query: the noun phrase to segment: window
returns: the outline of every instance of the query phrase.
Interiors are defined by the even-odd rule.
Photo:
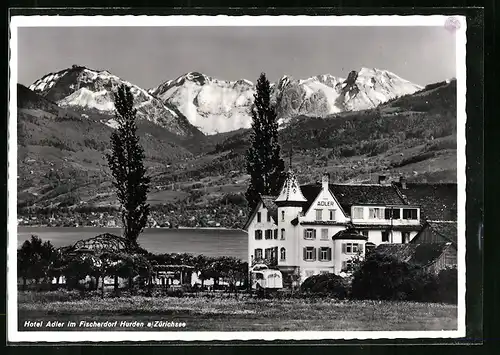
[[[328,230],[326,227],[325,229],[321,229],[321,239],[324,240],[328,240]]]
[[[271,257],[272,249],[270,248],[266,248],[265,251],[265,259],[270,259]]]
[[[356,219],[363,219],[363,208],[361,207],[354,207],[353,210],[353,218]]]
[[[389,231],[382,231],[382,242],[389,242]]]
[[[281,218],[283,222],[285,219],[285,211],[281,211]]]
[[[331,261],[331,253],[332,249],[329,247],[321,247],[319,253],[319,260],[322,261]]]
[[[329,209],[329,219],[332,221],[336,220],[335,219],[335,210],[331,209],[330,211]]]
[[[261,259],[262,257],[262,249],[258,248],[259,249],[255,249],[255,259]]]
[[[307,261],[312,261],[316,260],[316,251],[314,247],[305,247],[303,250],[304,256],[304,260]]]
[[[275,229],[274,232],[274,239],[278,239],[278,229]]]
[[[320,273],[320,275],[329,274],[330,272],[329,271],[321,270]]]
[[[416,220],[417,218],[417,209],[403,209],[403,219],[409,219]]]
[[[400,219],[400,209],[398,208],[386,208],[385,211],[385,219]]]
[[[281,240],[285,240],[285,229],[283,229],[285,228],[281,229]]]
[[[368,238],[369,234],[369,232],[367,231],[362,231],[361,233],[363,236]]]
[[[359,252],[363,253],[362,252],[363,245],[362,244],[354,243],[343,243],[342,246],[342,252],[345,254],[356,254]]]
[[[286,260],[286,249],[282,247],[280,250],[280,260],[282,261]]]
[[[262,238],[262,230],[256,230],[255,233],[255,239],[257,240],[261,240]]]
[[[267,222],[271,222],[271,215],[268,211],[267,216]]]
[[[323,210],[321,209],[317,209],[316,212],[316,221],[321,221],[322,219]]]
[[[258,212],[257,215],[257,222],[260,223],[261,221],[261,212]]]
[[[342,262],[342,271],[350,271],[352,269],[353,265],[353,261],[351,260],[347,260]]]
[[[273,238],[272,231],[271,229],[267,229],[266,231],[265,229],[265,239],[268,240]]]
[[[402,243],[405,244],[410,242],[410,233],[408,232],[402,232]]]
[[[372,219],[382,219],[382,209],[380,208],[369,208],[369,218]]]
[[[314,229],[305,229],[304,232],[304,239],[316,239],[316,230]]]

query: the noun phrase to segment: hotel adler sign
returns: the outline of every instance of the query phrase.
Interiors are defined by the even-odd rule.
[[[325,207],[334,206],[335,206],[335,202],[334,201],[330,201],[326,200],[327,201],[318,201],[317,206]]]

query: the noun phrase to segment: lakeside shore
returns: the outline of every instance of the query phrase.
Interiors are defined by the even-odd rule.
[[[216,227],[188,227],[181,226],[172,228],[168,227],[150,227],[144,228],[150,230],[215,230],[236,231],[240,231],[245,232],[245,230],[240,228]],[[19,225],[18,223],[17,227],[28,228],[84,228],[107,229],[121,229],[121,227],[105,226],[87,226],[89,225],[81,226],[59,226],[37,225]]]

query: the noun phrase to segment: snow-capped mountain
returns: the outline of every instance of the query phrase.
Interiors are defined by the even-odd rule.
[[[272,84],[272,98],[277,107],[277,112],[281,123],[286,123],[290,119],[299,115],[322,117],[341,112],[368,109],[399,96],[410,94],[422,89],[419,85],[414,84],[386,70],[362,68],[359,72],[351,71],[346,79],[327,74],[319,75],[307,79],[297,80],[285,74],[278,82]],[[190,72],[174,80],[169,80],[155,88],[148,90],[149,93],[158,98],[164,103],[176,106],[189,122],[206,134],[231,131],[252,126],[250,112],[255,90],[254,84],[247,80],[239,80],[234,82],[218,80],[196,72]]]
[[[146,90],[130,83],[107,71],[99,71],[80,66],[74,66],[55,73],[49,73],[29,86],[31,90],[58,104],[61,108],[67,108],[84,113],[96,113],[104,117],[102,122],[112,127],[117,123],[113,120],[114,112],[113,91],[122,83],[129,85],[134,95],[139,119],[145,119],[159,125],[180,136],[186,137],[202,133],[209,134],[221,133],[251,127],[251,111],[255,90],[254,84],[247,80],[229,81],[219,80],[197,72],[191,72],[181,76],[174,80],[169,80],[154,88]],[[278,116],[281,124],[285,124],[292,118],[300,115],[322,117],[341,112],[368,109],[399,96],[413,93],[423,88],[385,70],[362,68],[359,72],[351,71],[346,79],[327,74],[314,76],[307,79],[298,79],[285,75],[276,83],[272,83],[272,100],[276,104]]]
[[[395,74],[385,70],[362,68],[359,72],[351,71],[346,79],[333,76],[329,74],[316,76],[303,80],[297,80],[285,75],[274,88],[275,99],[277,106],[278,116],[282,122],[287,122],[290,118],[300,115],[322,117],[341,112],[362,110],[373,108],[393,98],[413,93],[423,88],[399,77]]]
[[[244,128],[249,128],[251,121],[249,109],[253,102],[254,84],[247,80],[240,80],[233,82],[220,80],[195,72],[190,72],[174,80],[170,80],[153,89],[148,90],[149,93],[160,99],[165,103],[176,106],[189,121],[193,125],[206,134],[212,134],[226,132]]]
[[[195,130],[180,112],[176,111],[175,107],[170,107],[150,94],[145,90],[114,75],[107,71],[99,71],[80,66],[74,66],[55,73],[48,74],[33,83],[29,89],[52,101],[56,102],[60,107],[65,107],[82,112],[94,112],[104,117],[109,116],[102,121],[113,128],[116,123],[113,119],[114,113],[114,106],[113,93],[119,85],[124,84],[130,86],[135,99],[138,119],[146,119],[167,129],[180,136],[191,136]]]

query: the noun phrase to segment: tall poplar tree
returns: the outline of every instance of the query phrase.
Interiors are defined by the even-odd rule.
[[[133,106],[134,100],[130,87],[122,84],[114,95],[114,100],[116,112],[117,129],[111,134],[111,145],[112,152],[106,156],[113,178],[113,185],[117,191],[117,196],[121,206],[121,217],[124,230],[124,236],[127,240],[129,251],[138,248],[137,238],[145,227],[150,210],[150,206],[146,203],[150,180],[146,175],[146,170],[144,166],[145,153],[139,142],[136,123],[136,110]]]
[[[247,152],[247,171],[251,177],[250,184],[246,193],[246,197],[250,208],[254,208],[257,204],[259,200],[259,195],[277,195],[285,179],[284,169],[285,165],[280,156],[280,146],[278,140],[278,126],[276,109],[271,103],[270,97],[271,91],[269,82],[263,72],[259,78],[256,85],[256,92],[254,95],[254,104],[252,108],[252,126],[253,132],[251,138],[251,146]]]

